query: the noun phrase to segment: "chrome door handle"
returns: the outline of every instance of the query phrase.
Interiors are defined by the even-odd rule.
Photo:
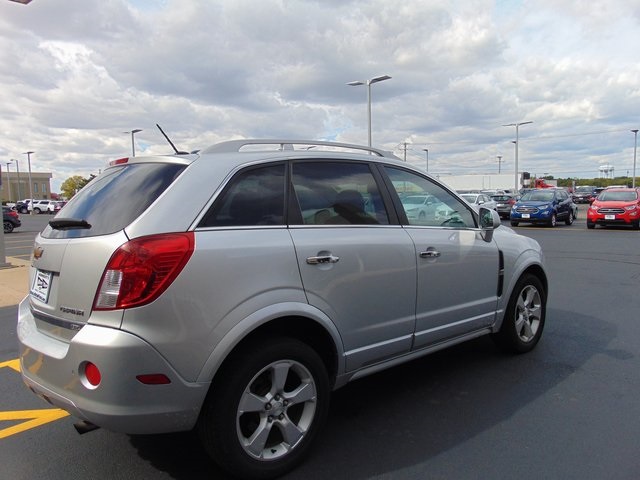
[[[436,258],[441,256],[440,252],[434,249],[429,249],[426,251],[420,252],[419,256],[422,258]]]
[[[306,263],[312,265],[324,264],[333,263],[337,263],[340,257],[329,254],[325,255],[322,255],[309,257],[306,259]]]

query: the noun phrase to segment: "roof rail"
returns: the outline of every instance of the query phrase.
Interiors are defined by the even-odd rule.
[[[296,145],[306,147],[298,149],[298,151],[308,150],[314,147],[330,147],[355,150],[363,151],[383,157],[398,158],[391,152],[382,150],[375,148],[354,144],[349,144],[337,142],[310,140],[293,140],[271,139],[245,139],[241,140],[234,140],[222,142],[208,147],[201,152],[202,154],[217,153],[232,153],[239,152],[243,147],[255,145],[278,145],[280,151],[294,151]]]

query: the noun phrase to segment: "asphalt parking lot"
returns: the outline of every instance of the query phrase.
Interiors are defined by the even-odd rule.
[[[640,232],[619,228],[586,230],[583,206],[577,222],[570,226],[515,228],[520,233],[537,239],[543,247],[549,269],[550,287],[546,329],[540,344],[532,353],[515,357],[499,353],[488,339],[482,338],[352,383],[334,394],[328,425],[309,460],[285,479],[512,479],[569,478],[592,479],[636,479],[640,470],[640,401],[640,325],[636,319],[640,304]],[[80,436],[73,430],[71,417],[53,418],[54,412],[25,388],[11,362],[17,357],[15,334],[16,306],[0,308],[0,460],[4,477],[15,479],[164,479],[226,478],[207,459],[196,440],[189,433],[154,436],[128,436],[100,430]],[[10,416],[7,412],[27,412],[43,423],[3,437],[2,432],[29,421],[26,414]],[[33,233],[37,223],[49,220],[41,217],[25,219],[23,233]],[[7,255],[18,254],[21,247],[7,244]],[[21,238],[18,230],[4,238],[9,242]]]

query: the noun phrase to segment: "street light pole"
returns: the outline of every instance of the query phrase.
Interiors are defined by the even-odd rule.
[[[132,157],[135,157],[135,144],[134,137],[135,133],[141,132],[143,130],[141,129],[134,129],[131,131],[124,132],[122,133],[131,134],[132,155]]]
[[[499,168],[498,174],[499,173],[500,175],[501,171],[502,156],[500,155],[497,156]]]
[[[31,172],[30,155],[34,153],[36,153],[32,151],[22,153],[27,155],[28,159],[28,170],[29,190],[30,200],[32,207],[30,213],[32,215],[34,215],[33,202],[34,201],[33,196],[33,191]]]
[[[635,188],[636,184],[636,164],[637,142],[637,135],[639,130],[638,129],[634,129],[630,131],[634,133],[634,154],[633,167],[633,171],[632,188]]]
[[[17,201],[21,200],[22,199],[21,194],[20,184],[21,182],[20,178],[19,163],[17,159],[11,159],[11,162],[15,161],[16,162],[16,166],[18,187],[18,192]]]
[[[13,160],[8,161],[10,162],[6,162],[7,170],[7,174],[8,194],[8,201],[11,202],[12,202],[11,188],[10,169],[11,168],[9,168]]]
[[[518,159],[519,137],[519,127],[522,125],[534,123],[531,121],[527,121],[525,122],[514,123],[503,125],[504,126],[515,126],[516,130],[515,151],[515,193],[519,192],[519,188],[518,167]]]
[[[429,150],[425,148],[426,149],[422,149],[426,152],[426,171],[428,174],[429,168]]]
[[[347,85],[352,86],[367,85],[367,102],[368,110],[367,108],[368,120],[368,146],[371,147],[372,145],[372,139],[371,104],[371,85],[385,80],[393,78],[387,75],[383,75],[368,80],[360,81],[356,81],[348,82]]]

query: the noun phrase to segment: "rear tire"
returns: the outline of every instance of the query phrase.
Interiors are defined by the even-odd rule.
[[[303,460],[325,422],[328,413],[330,388],[327,372],[322,360],[312,348],[297,340],[284,337],[272,337],[253,342],[232,355],[214,380],[200,415],[197,427],[203,446],[216,463],[236,477],[263,480],[277,477],[291,470]]]
[[[566,225],[570,225],[573,223],[574,219],[574,212],[572,211],[570,211],[566,219],[565,218],[565,223]]]
[[[524,274],[518,281],[514,289],[508,304],[500,330],[492,335],[493,340],[502,349],[511,353],[525,353],[531,351],[537,344],[541,337],[544,328],[546,309],[546,293],[540,280],[532,274]]]

